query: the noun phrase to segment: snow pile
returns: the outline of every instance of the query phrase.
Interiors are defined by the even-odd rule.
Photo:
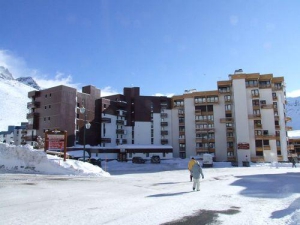
[[[111,175],[104,171],[99,167],[86,162],[83,162],[69,159],[65,161],[61,158],[54,156],[47,155],[43,150],[36,150],[32,148],[33,147],[28,145],[22,146],[17,146],[6,144],[0,143],[0,169],[2,169],[19,172],[30,172],[47,174],[68,175],[95,176],[102,176],[107,177]]]

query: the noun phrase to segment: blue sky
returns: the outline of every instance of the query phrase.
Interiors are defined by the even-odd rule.
[[[33,75],[41,86],[49,87],[60,83],[80,88],[85,85],[91,84],[105,91],[123,93],[123,87],[137,86],[141,88],[141,95],[153,95],[159,93],[164,95],[175,94],[182,94],[186,89],[209,90],[217,89],[216,81],[228,79],[228,75],[241,68],[245,73],[271,73],[275,76],[284,76],[289,96],[300,95],[299,77],[300,71],[300,1],[296,0],[250,0],[205,0],[154,0],[150,1],[138,0],[42,0],[0,0],[0,65],[8,67],[15,77]]]

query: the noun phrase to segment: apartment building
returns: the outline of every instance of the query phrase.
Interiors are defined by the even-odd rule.
[[[292,129],[286,126],[286,122],[290,119],[285,114],[285,89],[283,77],[275,77],[271,74],[261,74],[257,73],[247,74],[241,70],[237,70],[234,74],[229,75],[229,79],[224,81],[217,81],[217,90],[200,92],[194,90],[188,91],[182,95],[172,97],[172,114],[173,118],[172,123],[174,156],[187,157],[209,153],[213,154],[216,161],[265,161],[269,162],[287,160],[287,151],[288,147],[287,136],[287,130]]]
[[[171,142],[172,144],[171,125],[171,99],[166,97],[146,96],[140,96],[140,87],[125,87],[122,94],[107,96],[99,99],[97,104],[100,108],[101,134],[101,147],[111,148],[118,146],[121,152],[118,159],[125,159],[142,154],[144,158],[149,158],[151,154],[162,154],[161,157],[173,156]]]
[[[285,89],[283,77],[275,77],[271,74],[245,73],[241,70],[237,70],[234,74],[230,74],[228,80],[218,81],[216,90],[201,91],[189,90],[182,94],[170,98],[165,96],[140,96],[140,87],[125,87],[122,94],[100,97],[100,90],[92,86],[82,87],[82,93],[73,88],[60,86],[40,91],[29,92],[28,97],[32,100],[28,104],[29,113],[27,115],[28,120],[27,141],[33,141],[38,136],[43,136],[45,130],[51,129],[67,130],[68,134],[68,147],[83,143],[83,127],[87,122],[91,124],[91,128],[86,131],[86,144],[93,146],[99,146],[100,151],[109,150],[114,153],[119,153],[118,158],[128,158],[137,153],[148,154],[155,151],[166,154],[173,152],[174,157],[184,158],[208,153],[213,154],[216,161],[265,161],[269,162],[287,160],[290,146],[288,142],[287,133],[291,128],[286,126],[286,122],[290,120],[285,113]],[[86,108],[85,116],[79,112],[82,107]]]
[[[44,137],[45,130],[53,130],[55,129],[67,131],[67,137],[68,135],[67,144],[69,146],[74,146],[76,143],[83,144],[83,127],[87,121],[92,124],[85,137],[87,138],[86,142],[92,145],[97,145],[100,141],[100,129],[98,124],[94,123],[95,117],[96,99],[100,98],[100,90],[90,85],[82,88],[82,92],[79,92],[74,88],[61,85],[56,87],[38,91],[32,91],[27,94],[31,101],[26,105],[29,111],[27,115],[28,123],[27,130],[23,138],[25,142],[31,144],[36,141],[38,136]],[[86,110],[84,115],[80,113],[80,110],[83,106]]]
[[[8,131],[6,131],[0,132],[0,142],[11,144],[18,145],[24,144],[22,138],[24,132],[26,132],[26,130],[27,122],[23,122],[22,121],[21,126],[8,126]]]

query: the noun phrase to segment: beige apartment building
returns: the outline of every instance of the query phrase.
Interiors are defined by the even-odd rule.
[[[224,81],[217,81],[217,90],[199,92],[194,90],[188,91],[182,95],[172,96],[172,115],[173,145],[174,155],[182,158],[200,155],[204,153],[210,153],[214,155],[216,161],[250,161],[254,162],[263,161],[267,162],[282,161],[286,161],[288,157],[287,153],[290,146],[288,146],[287,131],[292,128],[286,126],[286,122],[291,119],[285,115],[285,89],[283,77],[275,77],[271,74],[245,73],[241,70],[237,70],[234,74],[229,75],[229,79]]]

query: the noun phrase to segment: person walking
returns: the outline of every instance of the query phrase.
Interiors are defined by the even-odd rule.
[[[194,192],[196,188],[197,191],[200,191],[200,174],[202,177],[202,179],[204,179],[204,175],[201,167],[199,163],[199,162],[195,161],[197,162],[193,165],[191,172],[192,172],[193,180],[193,190]]]
[[[192,183],[192,177],[193,179],[192,174],[192,169],[195,163],[198,162],[193,158],[195,157],[192,157],[188,164],[188,169],[190,173],[190,180]]]
[[[290,160],[292,161],[292,168],[296,168],[296,159],[294,157]]]

